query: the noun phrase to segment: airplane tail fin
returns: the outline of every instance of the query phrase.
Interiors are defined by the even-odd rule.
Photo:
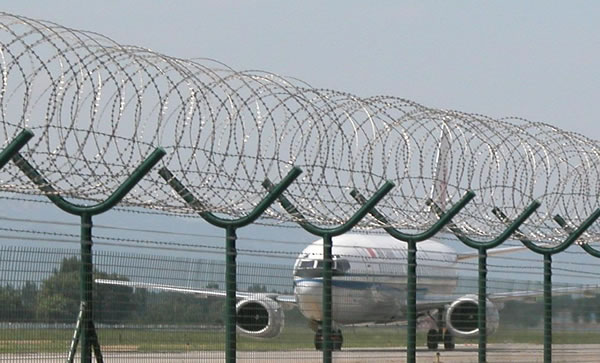
[[[444,211],[449,198],[448,191],[448,183],[450,172],[450,161],[451,135],[448,124],[444,121],[442,121],[441,133],[433,178],[433,184],[431,194],[431,199]]]
[[[498,255],[511,253],[523,251],[529,249],[524,246],[513,246],[515,247],[510,247],[492,248],[487,251],[487,257]],[[465,260],[478,258],[480,252],[470,252],[472,253],[457,254],[457,261],[461,261]]]

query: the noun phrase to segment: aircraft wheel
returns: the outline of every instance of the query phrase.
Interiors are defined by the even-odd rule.
[[[341,350],[341,348],[343,344],[343,337],[342,333],[340,329],[337,329],[333,332],[332,337],[332,342],[333,346],[332,349],[337,351]]]
[[[340,329],[332,330],[331,341],[332,339],[332,350],[341,350],[343,343],[343,337],[342,333]],[[324,347],[324,341],[321,327],[316,331],[314,340],[315,350],[322,351]]]
[[[453,335],[448,331],[445,331],[444,336],[444,346],[445,350],[454,350],[455,348],[455,344]]]
[[[315,333],[314,343],[315,347],[316,350],[321,351],[323,350],[323,340],[322,331],[320,327],[319,327]]]
[[[438,347],[438,340],[439,342],[438,331],[435,329],[430,329],[427,334],[427,348],[430,350],[436,350]]]

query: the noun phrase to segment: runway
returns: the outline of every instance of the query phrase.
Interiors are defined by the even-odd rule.
[[[113,352],[107,351],[103,353],[105,362],[139,362],[149,363],[194,362],[222,362],[226,359],[223,351],[197,351],[181,353],[151,353],[129,352]],[[543,362],[543,346],[531,344],[489,344],[487,354],[487,362],[521,362],[526,363]],[[302,363],[315,362],[321,362],[322,353],[311,350],[296,350],[292,351],[267,351],[263,352],[249,351],[238,351],[236,361],[257,363],[276,362]],[[358,363],[363,362],[404,362],[406,358],[406,349],[401,349],[360,348],[362,349],[346,349],[333,354],[334,362]],[[477,345],[458,345],[455,350],[450,352],[442,350],[436,352],[423,349],[417,350],[417,362],[430,363],[465,363],[478,361]],[[600,355],[600,344],[568,345],[554,344],[553,349],[553,362],[598,362]],[[0,361],[11,362],[42,362],[61,363],[65,362],[66,354],[1,354]],[[78,355],[75,362],[80,360]]]

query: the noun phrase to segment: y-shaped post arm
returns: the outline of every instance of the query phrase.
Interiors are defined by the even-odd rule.
[[[416,286],[417,250],[416,243],[431,238],[450,222],[453,217],[469,203],[474,197],[476,193],[468,191],[455,205],[442,215],[436,223],[427,230],[421,233],[415,234],[408,234],[391,227],[388,219],[375,208],[371,209],[370,214],[384,225],[384,230],[393,237],[399,240],[407,242],[408,251],[407,256],[407,294],[406,298],[407,316],[407,362],[412,363],[416,362]],[[350,194],[361,204],[367,203],[365,198],[358,190],[353,189]]]
[[[92,206],[85,206],[72,203],[64,199],[44,177],[26,160],[18,152],[13,156],[12,160],[33,183],[37,185],[40,190],[43,191],[50,200],[61,209],[68,213],[80,216],[84,214],[91,216],[101,214],[112,208],[122,200],[125,196],[158,162],[166,153],[163,148],[156,148],[110,196],[104,201]]]
[[[553,218],[567,233],[571,234],[574,233],[574,229],[567,224],[566,220],[559,215],[558,214]],[[595,257],[600,258],[600,251],[592,247],[587,243],[581,243],[580,245],[586,252]]]
[[[478,281],[478,329],[479,333],[478,360],[481,363],[486,362],[486,355],[487,333],[486,329],[487,301],[487,250],[498,246],[509,238],[525,221],[540,206],[540,202],[534,200],[517,219],[506,228],[499,236],[492,240],[487,242],[474,240],[470,238],[455,224],[451,222],[447,224],[452,233],[466,245],[472,248],[478,249],[479,253],[478,268],[479,272]],[[443,211],[433,200],[429,199],[428,203],[440,218]]]
[[[569,235],[563,242],[556,246],[552,247],[542,247],[538,246],[530,240],[522,233],[517,231],[517,238],[529,249],[536,253],[543,255],[544,259],[544,363],[550,363],[552,358],[552,288],[552,255],[563,251],[575,242],[600,216],[600,208],[595,211],[576,229],[569,228]],[[502,221],[506,223],[511,223],[511,220],[501,211],[497,208],[493,208],[493,213]],[[563,218],[558,217],[558,223]]]
[[[236,333],[237,318],[236,313],[237,272],[236,259],[237,255],[236,244],[236,230],[253,222],[262,215],[267,208],[281,195],[302,172],[300,168],[294,167],[279,184],[272,189],[250,213],[245,216],[235,219],[228,219],[219,217],[211,212],[206,211],[201,202],[165,167],[159,169],[159,174],[181,197],[189,206],[197,210],[202,218],[211,224],[226,230],[226,299],[225,303],[226,317],[226,363],[232,363],[236,361],[236,352],[237,348]]]
[[[81,339],[81,363],[91,363],[91,350],[93,345],[97,361],[102,361],[97,335],[94,327],[92,314],[93,278],[92,237],[92,216],[102,213],[112,208],[122,200],[125,196],[158,162],[166,153],[162,148],[157,148],[141,165],[137,167],[131,175],[104,201],[92,206],[85,206],[69,202],[60,196],[59,192],[18,152],[14,153],[12,160],[17,166],[54,204],[67,213],[79,216],[81,221],[81,247],[80,288],[81,300],[80,304],[81,310],[79,318],[78,327],[80,334],[76,331],[73,337],[68,360],[72,363],[77,344],[77,339]]]
[[[394,183],[387,181],[356,213],[346,222],[340,226],[332,228],[321,228],[307,221],[301,213],[285,196],[281,195],[278,199],[283,208],[295,218],[298,224],[310,233],[318,236],[323,239],[323,268],[322,313],[323,353],[323,362],[327,363],[331,363],[332,359],[332,341],[331,343],[332,327],[332,237],[341,235],[351,229],[393,188]],[[262,185],[268,190],[272,190],[273,184],[266,178]]]
[[[6,164],[34,135],[32,131],[28,129],[23,129],[15,138],[12,142],[10,142],[8,146],[0,152],[0,168],[3,168]]]

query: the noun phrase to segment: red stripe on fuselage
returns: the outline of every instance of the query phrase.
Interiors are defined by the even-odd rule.
[[[371,258],[375,258],[376,257],[376,253],[374,249],[370,248],[366,248],[366,249],[368,253]]]

